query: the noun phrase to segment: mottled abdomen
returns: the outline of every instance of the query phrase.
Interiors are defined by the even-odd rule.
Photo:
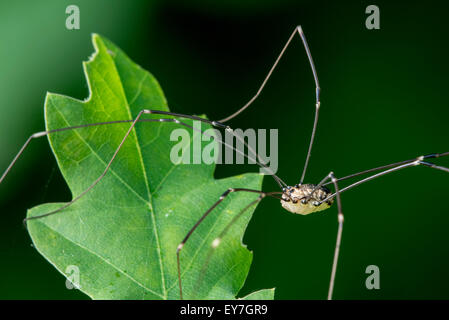
[[[281,205],[287,210],[292,213],[306,215],[315,212],[324,210],[330,207],[333,202],[333,198],[329,199],[324,202],[320,202],[322,201],[332,194],[330,190],[325,187],[321,187],[315,190],[311,196],[311,194],[314,189],[317,185],[309,184],[305,184],[303,185],[297,185],[294,187],[290,187],[286,188],[282,196]]]

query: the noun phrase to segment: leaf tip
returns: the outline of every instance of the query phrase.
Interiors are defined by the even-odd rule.
[[[51,92],[47,91],[45,95],[44,104],[44,109],[45,121],[47,121],[46,117],[48,106],[51,100],[55,94]]]
[[[87,61],[83,61],[83,65],[90,62],[94,60],[96,56],[100,51],[100,47],[102,42],[102,38],[99,34],[95,33],[92,33],[91,36],[92,43],[94,48],[95,49],[93,53],[89,56]]]
[[[91,36],[92,42],[95,47],[101,39],[102,37],[97,33],[92,33]]]

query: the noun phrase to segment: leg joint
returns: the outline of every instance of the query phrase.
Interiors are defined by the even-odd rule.
[[[31,138],[36,138],[41,137],[47,135],[47,132],[45,131],[41,131],[43,132],[38,132],[31,135]]]
[[[177,254],[182,250],[184,246],[184,242],[183,242],[179,244],[176,251]]]

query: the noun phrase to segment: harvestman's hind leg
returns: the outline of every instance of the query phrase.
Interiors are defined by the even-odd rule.
[[[220,197],[201,217],[189,231],[181,242],[178,246],[176,252],[177,258],[178,278],[180,297],[180,299],[183,299],[182,282],[181,278],[181,274],[180,255],[181,251],[192,234],[209,214],[230,194],[236,192],[244,192],[255,193],[259,194],[258,199],[253,201],[238,214],[234,217],[230,223],[226,226],[217,238],[215,238],[211,245],[214,250],[220,244],[220,240],[232,224],[250,207],[258,202],[262,199],[267,196],[271,196],[277,198],[276,194],[283,194],[280,192],[265,192],[257,190],[252,189],[240,188],[228,188]],[[208,262],[210,258],[209,254],[202,271],[207,267]],[[200,276],[204,273],[201,271]],[[200,278],[198,282],[201,282]]]
[[[219,121],[223,123],[232,119],[238,115],[251,105],[254,101],[259,96],[280,60],[286,50],[290,44],[294,36],[297,34],[299,35],[301,39],[306,52],[313,75],[315,83],[316,90],[316,100],[314,121],[308,150],[305,162],[300,181],[300,184],[302,184],[304,180],[310,158],[316,131],[318,120],[320,105],[320,87],[318,77],[311,53],[304,33],[301,26],[297,26],[294,30],[281,51],[275,62],[269,71],[256,93],[245,105],[235,112],[229,116]]]

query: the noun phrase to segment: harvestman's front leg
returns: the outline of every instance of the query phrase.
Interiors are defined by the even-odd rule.
[[[24,224],[28,221],[45,217],[55,214],[65,209],[74,203],[81,198],[86,194],[99,183],[101,179],[105,176],[122,146],[136,124],[144,113],[149,113],[150,110],[142,110],[135,119],[132,123],[130,127],[110,160],[102,174],[85,190],[79,195],[66,204],[59,208],[51,212],[45,214],[24,219]]]
[[[281,51],[275,62],[269,71],[256,93],[245,105],[229,116],[223,119],[219,120],[219,122],[223,123],[232,119],[238,115],[251,105],[258,96],[259,96],[280,60],[289,46],[294,36],[297,34],[299,35],[301,39],[306,52],[313,75],[315,83],[316,91],[316,96],[315,113],[313,126],[307,154],[305,162],[300,181],[300,184],[302,184],[305,176],[310,158],[313,145],[318,122],[319,113],[320,105],[320,87],[317,72],[313,60],[305,35],[301,26],[297,26],[294,30]]]
[[[134,120],[122,120],[88,124],[81,125],[39,132],[34,134],[29,137],[0,178],[0,183],[3,181],[14,165],[27,147],[33,139],[42,137],[54,133],[71,130],[101,125],[113,124],[133,122],[119,145],[113,155],[102,174],[85,190],[79,195],[69,202],[60,208],[51,212],[45,214],[23,219],[26,226],[26,221],[30,220],[43,218],[57,213],[65,209],[77,201],[98,184],[108,171],[122,146],[134,128],[136,123],[140,121],[147,122],[172,122],[194,129],[191,126],[174,118],[166,119],[140,119],[143,114],[156,114],[174,116],[205,122],[217,127],[227,128],[226,126],[217,122],[204,119],[199,117],[163,111],[145,109],[140,111]]]
[[[258,199],[253,201],[231,220],[231,221],[223,230],[217,238],[215,238],[211,245],[211,249],[217,248],[222,238],[227,231],[230,227],[248,208],[257,203],[267,196],[271,196],[277,198],[275,194],[281,194],[281,192],[265,192],[257,190],[252,189],[240,188],[228,188],[220,197],[201,217],[190,230],[178,246],[176,252],[177,258],[178,278],[180,297],[180,299],[183,299],[182,282],[181,277],[180,254],[181,251],[188,240],[193,233],[208,215],[230,194],[234,192],[244,192],[255,193],[259,194]],[[204,269],[206,268],[210,258],[211,253],[209,253],[200,275],[204,274]],[[197,283],[201,282],[200,278]]]
[[[235,112],[229,116],[218,121],[222,123],[229,121],[238,115],[250,106],[258,97],[264,88],[270,77],[277,66],[280,60],[289,46],[292,40],[297,32],[301,38],[309,60],[312,70],[316,86],[316,102],[317,108],[319,108],[320,100],[320,89],[317,74],[310,51],[309,47],[306,40],[304,33],[301,26],[297,26],[292,33],[272,66],[256,93],[247,103]]]

